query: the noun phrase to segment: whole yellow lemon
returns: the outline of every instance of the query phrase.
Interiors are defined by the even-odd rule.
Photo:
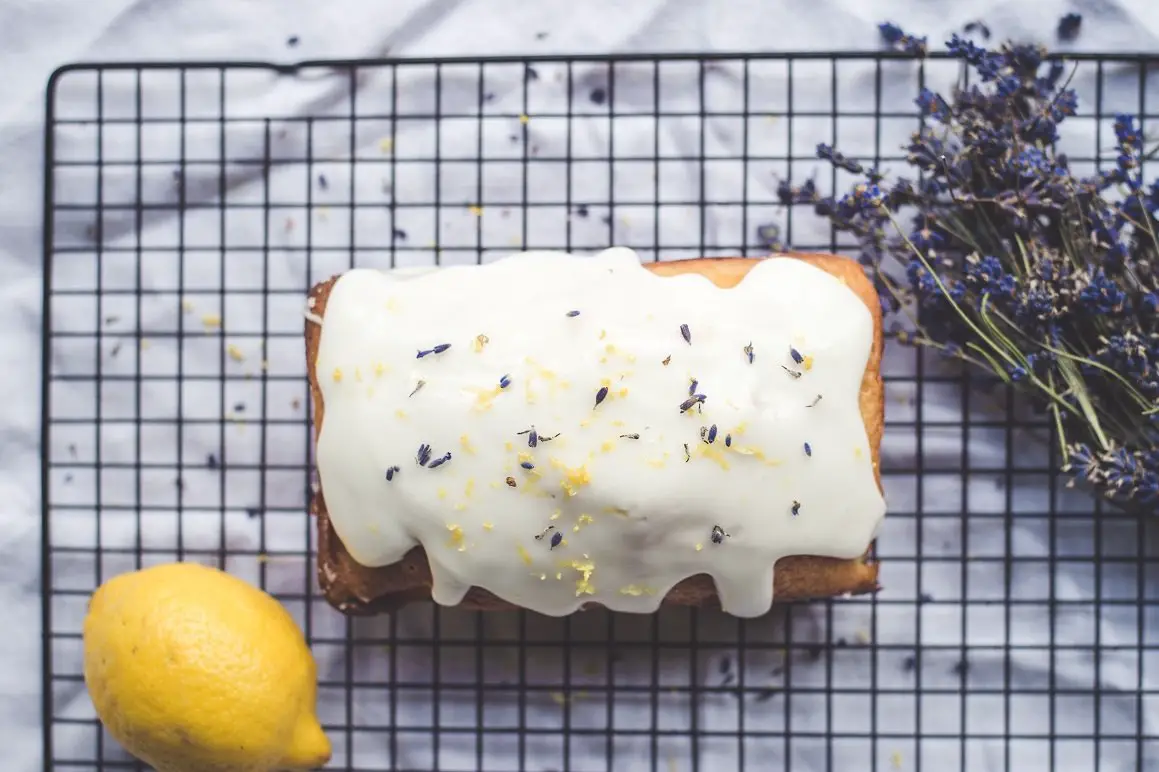
[[[112,736],[129,752],[163,772],[227,772],[312,769],[328,762],[332,748],[316,717],[316,665],[303,636],[286,610],[272,596],[220,570],[190,563],[174,563],[147,568],[110,579],[93,594],[83,628],[85,681],[98,715]]]

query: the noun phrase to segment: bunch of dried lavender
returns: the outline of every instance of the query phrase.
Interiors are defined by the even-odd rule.
[[[1146,186],[1142,180],[1143,136],[1133,116],[1117,115],[1113,124],[1118,154],[1114,168],[1089,177],[1079,176],[1056,148],[1060,123],[1076,113],[1077,99],[1064,76],[1067,68],[1038,46],[1006,44],[992,51],[954,35],[946,48],[963,63],[963,79],[948,98],[924,89],[916,102],[925,119],[905,150],[915,179],[889,179],[824,144],[817,147],[817,156],[862,178],[845,196],[821,197],[812,184],[779,187],[783,204],[809,204],[839,230],[855,236],[861,260],[876,281],[887,312],[902,312],[911,322],[894,330],[901,343],[928,347],[991,372],[1025,392],[1054,419],[1065,472],[1120,505],[1152,511],[1159,509],[1159,283],[1155,268],[1159,249],[1159,181]]]

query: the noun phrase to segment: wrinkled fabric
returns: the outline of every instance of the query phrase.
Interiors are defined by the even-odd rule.
[[[386,265],[393,237],[399,266],[431,264],[436,236],[443,264],[475,259],[480,243],[491,256],[519,245],[594,249],[617,243],[672,257],[709,252],[759,254],[756,226],[785,219],[774,205],[777,178],[831,180],[810,156],[817,141],[833,142],[848,155],[894,155],[915,121],[846,117],[786,116],[789,72],[784,62],[754,62],[747,73],[750,119],[697,117],[700,109],[734,113],[746,107],[745,70],[735,60],[701,70],[694,64],[605,66],[598,63],[493,68],[480,88],[475,67],[403,70],[307,71],[297,80],[259,71],[229,74],[224,99],[214,72],[190,75],[186,85],[189,126],[180,170],[175,74],[151,73],[139,84],[145,112],[160,120],[141,137],[116,118],[134,114],[137,83],[113,73],[104,80],[102,224],[95,228],[96,85],[84,72],[60,78],[58,97],[57,159],[77,162],[56,175],[57,214],[54,288],[82,293],[54,298],[53,329],[104,337],[57,339],[52,359],[54,415],[92,421],[96,395],[83,381],[99,354],[107,387],[102,391],[100,565],[88,554],[96,540],[93,424],[53,427],[52,460],[83,465],[52,472],[53,503],[76,506],[53,514],[54,559],[53,641],[54,755],[82,770],[94,766],[99,743],[80,675],[80,618],[96,577],[132,569],[139,543],[152,563],[177,557],[175,464],[183,460],[181,539],[187,558],[212,562],[227,547],[226,568],[274,590],[313,637],[321,675],[320,710],[335,743],[334,768],[387,769],[689,769],[696,754],[703,768],[820,770],[921,768],[1128,770],[1154,761],[1159,703],[1138,691],[1159,686],[1159,616],[1139,603],[1159,596],[1152,537],[1127,518],[1093,514],[1086,497],[1058,490],[1047,474],[974,471],[964,491],[960,469],[1044,468],[1049,460],[1042,435],[1020,432],[1010,447],[998,426],[1006,411],[975,392],[967,408],[975,425],[964,440],[957,387],[893,381],[887,395],[890,426],[883,454],[891,516],[878,543],[884,589],[877,604],[855,599],[781,610],[744,628],[716,613],[665,612],[654,619],[594,613],[569,621],[412,608],[392,618],[347,621],[319,600],[300,600],[316,580],[306,549],[301,294],[310,283],[351,265]],[[354,57],[875,49],[878,22],[889,19],[937,43],[979,18],[995,36],[1049,41],[1069,2],[977,3],[827,0],[798,5],[735,0],[558,1],[452,0],[328,3],[209,0],[198,3],[23,0],[0,14],[0,364],[0,499],[6,504],[0,532],[0,605],[9,634],[0,639],[0,729],[10,769],[41,770],[40,459],[41,201],[44,86],[54,66],[80,60],[208,58],[274,61]],[[836,73],[825,61],[793,64],[794,113],[873,110],[876,98],[872,64],[843,61]],[[1159,13],[1142,0],[1081,3],[1082,33],[1066,50],[1155,51]],[[435,84],[442,113],[475,114],[483,92],[488,126],[480,139],[474,118],[439,126],[441,165],[437,213],[432,165],[389,162],[431,157]],[[881,108],[907,111],[917,88],[913,63],[890,63],[881,70]],[[1138,74],[1108,67],[1102,89],[1106,113],[1137,110]],[[787,234],[798,245],[827,244],[828,231],[805,213]],[[1074,157],[1094,152],[1094,126],[1075,120],[1065,142]],[[911,352],[890,351],[886,374],[912,376]],[[104,243],[101,308],[93,300],[97,238]],[[180,402],[173,384],[180,327],[186,380]],[[1093,69],[1078,70],[1079,95],[1094,95]],[[352,222],[340,205],[352,198],[367,205]],[[244,290],[283,289],[263,306]],[[932,82],[950,83],[952,66],[930,67]],[[609,144],[608,100],[622,118]],[[322,115],[309,131],[284,117]],[[136,386],[108,376],[161,375]],[[183,218],[164,208],[179,199],[191,206]],[[477,148],[494,161],[477,177]],[[580,119],[537,118],[570,108]],[[219,132],[219,99],[233,122]],[[104,759],[125,758],[107,737]],[[652,121],[655,109],[691,115]],[[623,160],[608,180],[608,152]],[[927,427],[916,442],[917,403]],[[573,156],[570,188],[560,161]],[[392,124],[391,105],[412,118]],[[656,189],[671,205],[654,212]],[[557,202],[522,212],[521,202]],[[912,474],[920,448],[925,476]],[[137,304],[135,289],[158,290]]]

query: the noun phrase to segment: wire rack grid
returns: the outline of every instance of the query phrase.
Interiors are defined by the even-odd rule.
[[[780,207],[775,182],[814,179],[823,192],[850,182],[812,159],[818,141],[885,168],[900,166],[919,87],[946,88],[959,74],[955,63],[883,55],[784,54],[398,61],[75,65],[55,73],[48,90],[45,213],[44,444],[44,753],[52,770],[136,768],[136,763],[102,731],[82,686],[80,626],[88,596],[103,579],[141,566],[181,559],[216,564],[273,592],[301,624],[319,661],[321,717],[335,744],[332,768],[352,770],[833,770],[1144,769],[1158,757],[1159,575],[1145,525],[1063,489],[1051,464],[1049,429],[1002,391],[908,350],[888,350],[884,481],[891,512],[877,544],[884,590],[875,597],[779,607],[764,619],[738,622],[711,610],[666,610],[648,617],[591,612],[560,621],[523,613],[472,614],[420,604],[389,617],[350,620],[328,607],[317,592],[309,517],[310,436],[302,338],[302,301],[311,284],[350,267],[471,263],[519,249],[637,248],[644,259],[763,253],[757,230],[772,223],[796,249],[848,250],[811,212]],[[1108,116],[1121,111],[1148,117],[1157,93],[1143,58],[1089,56],[1073,60],[1082,109],[1063,141],[1075,167],[1095,169],[1110,150]]]

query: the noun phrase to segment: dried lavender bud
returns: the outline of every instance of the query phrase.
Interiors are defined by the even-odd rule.
[[[880,35],[882,39],[890,48],[917,56],[925,56],[928,50],[927,38],[912,36],[906,33],[897,25],[890,22],[885,22],[878,25]]]
[[[1067,42],[1073,41],[1077,38],[1081,28],[1082,20],[1081,14],[1075,13],[1068,13],[1060,18],[1057,28],[1057,36],[1059,40]]]

